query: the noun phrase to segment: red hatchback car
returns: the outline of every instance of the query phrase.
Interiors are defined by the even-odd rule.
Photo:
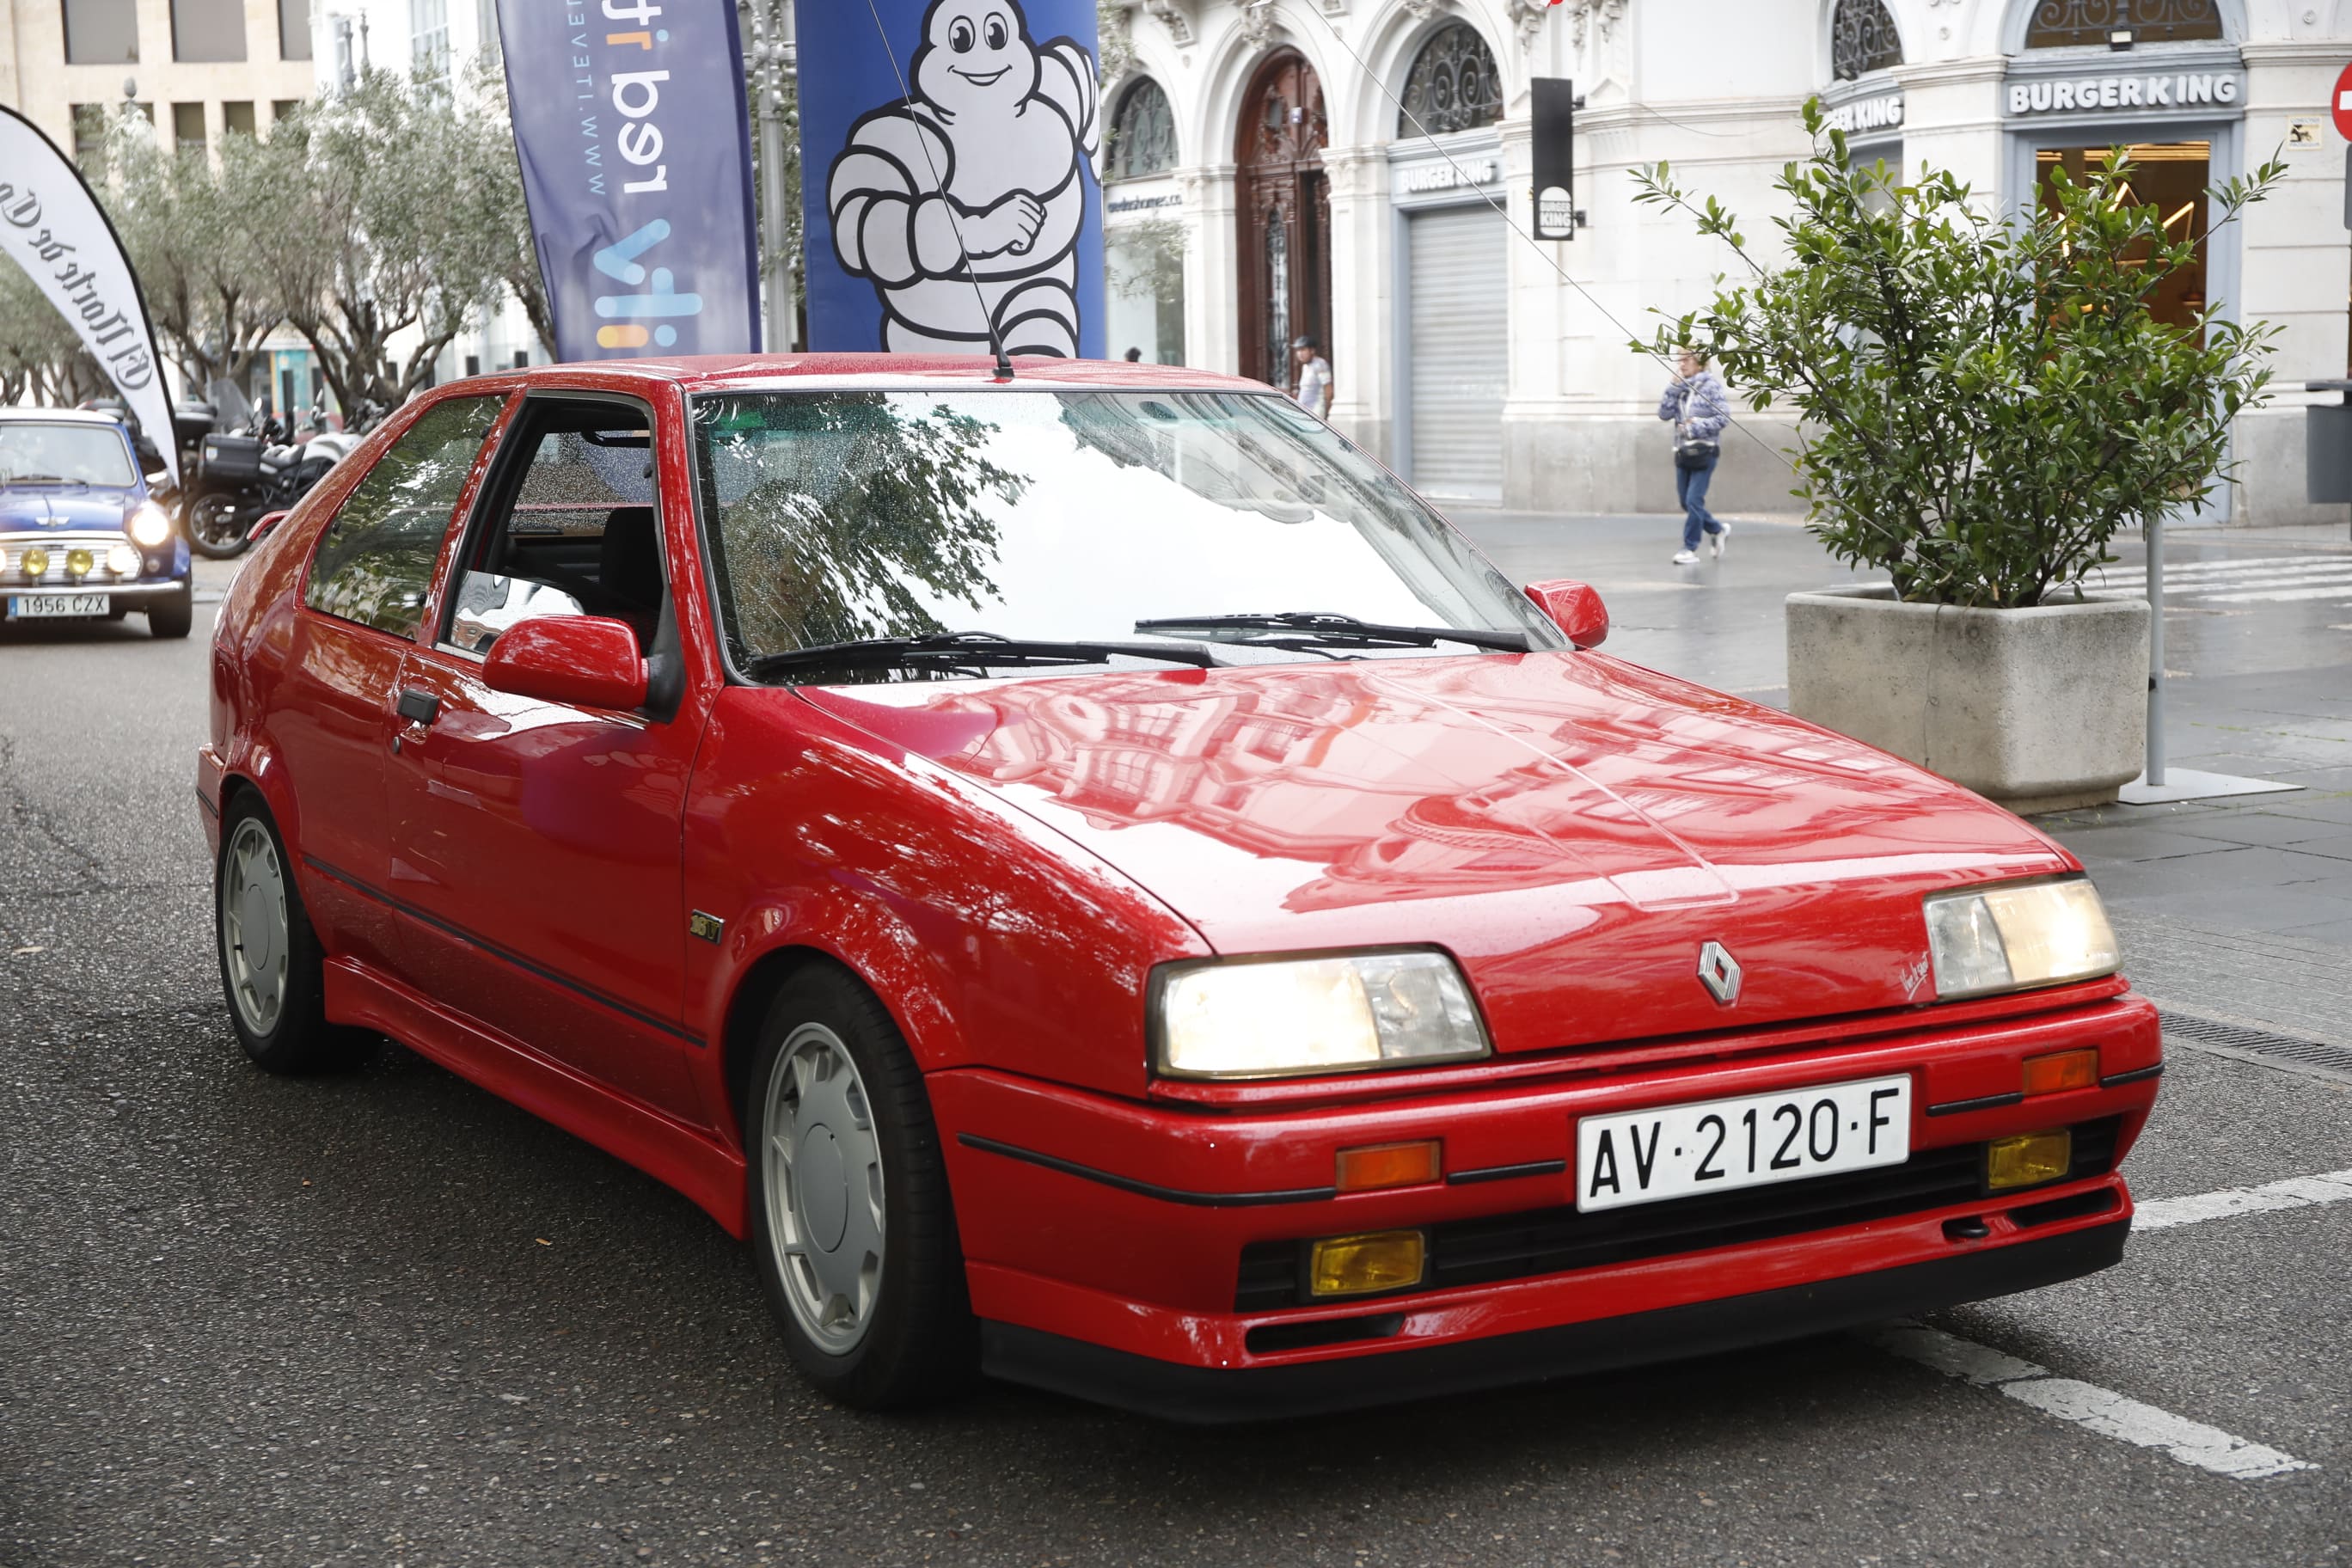
[[[2131,1209],[2118,1166],[2153,1106],[2161,1058],[2153,1008],[2128,991],[2099,900],[2068,853],[2013,816],[1912,766],[1784,715],[1598,654],[1607,618],[1580,584],[1514,585],[1376,462],[1259,384],[1154,367],[1073,363],[845,356],[659,362],[536,370],[445,386],[407,407],[257,549],[219,614],[198,793],[217,853],[219,954],[236,1031],[265,1068],[317,1068],[385,1034],[675,1185],[751,1247],[792,1354],[817,1387],[854,1405],[905,1404],[986,1373],[1184,1420],[1303,1413],[1754,1344],[2054,1282],[2119,1260]]]

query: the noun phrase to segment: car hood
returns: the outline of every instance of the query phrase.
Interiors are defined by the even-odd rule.
[[[2065,853],[2011,815],[1912,765],[1781,713],[1593,653],[1335,662],[1198,672],[1118,672],[968,684],[803,689],[803,698],[877,738],[983,783],[1155,892],[1223,953],[1428,943],[1451,950],[1470,973],[1500,1050],[1528,1050],[1771,1023],[1932,1001],[1920,895],[1960,883],[2074,869]],[[1737,1000],[1720,1004],[1698,981],[1699,950],[1723,943],[1743,971]]]
[[[0,531],[119,530],[130,507],[137,498],[133,492],[110,489],[82,489],[68,487],[28,488],[0,489]]]

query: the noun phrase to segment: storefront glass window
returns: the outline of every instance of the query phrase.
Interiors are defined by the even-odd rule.
[[[1849,80],[1903,63],[1899,33],[1883,0],[1840,0],[1832,19],[1832,64],[1835,79]]]
[[[1397,135],[1442,134],[1491,125],[1501,116],[1502,96],[1496,59],[1475,27],[1466,23],[1453,23],[1434,33],[1415,58],[1407,76]]]
[[[1113,127],[1108,179],[1129,179],[1164,172],[1176,165],[1178,152],[1171,106],[1162,88],[1148,78],[1135,84],[1121,99]]]
[[[2197,246],[2196,263],[2167,277],[2148,302],[2151,316],[2177,327],[2190,327],[2206,306],[2208,254],[2206,190],[2210,179],[2210,144],[2201,141],[2131,146],[2126,149],[2135,167],[2124,198],[2128,204],[2157,207],[2171,240],[2193,240]],[[2047,192],[2054,172],[2062,168],[2077,183],[2108,153],[2107,146],[2044,149],[2037,153],[2037,184],[2043,192],[2044,205],[2052,205]]]
[[[1107,237],[1107,334],[1108,353],[1120,358],[1131,348],[1145,363],[1181,364],[1185,363],[1184,300],[1183,276],[1186,231],[1181,219],[1156,217],[1113,226]]]
[[[2114,46],[2117,34],[2128,34],[2127,44],[2141,44],[2222,39],[2225,35],[2216,0],[2042,0],[2032,13],[2026,39],[2028,48]]]

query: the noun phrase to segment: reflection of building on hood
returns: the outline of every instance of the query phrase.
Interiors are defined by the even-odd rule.
[[[1081,336],[1075,250],[1087,214],[1087,183],[1099,142],[1096,70],[1089,52],[1068,37],[1034,45],[1016,0],[933,0],[911,68],[911,100],[885,102],[856,121],[828,174],[827,200],[836,260],[845,272],[872,280],[884,313],[880,347],[896,352],[974,352],[1000,342],[1007,353],[1075,357]]]

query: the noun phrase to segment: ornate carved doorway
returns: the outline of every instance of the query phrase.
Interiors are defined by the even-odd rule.
[[[1328,123],[1318,76],[1302,56],[1288,49],[1275,52],[1259,67],[1244,102],[1237,133],[1241,373],[1288,390],[1295,378],[1289,345],[1297,335],[1313,335],[1330,354],[1329,190],[1319,155],[1328,142]]]

